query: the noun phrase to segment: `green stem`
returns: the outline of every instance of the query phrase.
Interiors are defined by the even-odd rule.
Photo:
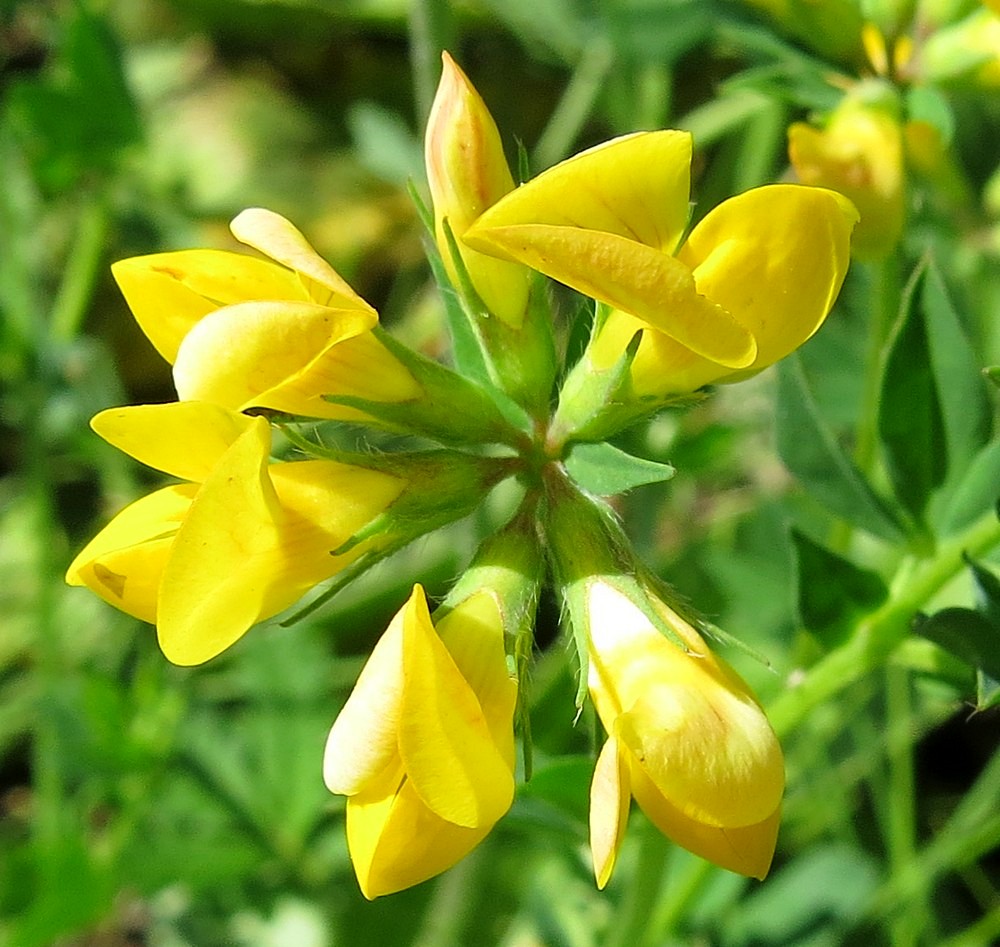
[[[601,35],[590,41],[583,50],[575,70],[565,90],[537,144],[534,158],[537,167],[546,168],[557,162],[568,153],[577,135],[590,114],[594,103],[603,90],[608,75],[614,63],[614,50],[606,36]]]
[[[76,337],[93,296],[93,292],[103,258],[107,228],[107,212],[101,197],[90,196],[85,198],[78,217],[76,233],[50,317],[50,335],[52,340],[58,343],[67,343]]]
[[[888,787],[883,803],[885,807],[884,830],[890,871],[894,876],[912,863],[916,853],[915,795],[911,732],[912,712],[910,689],[910,675],[908,669],[889,664],[886,669],[887,737]],[[915,947],[928,919],[926,903],[920,898],[920,903],[911,905],[909,910],[894,917],[892,925],[892,943],[898,947]]]
[[[440,54],[451,46],[452,34],[452,20],[449,0],[412,0],[409,9],[410,56],[416,102],[418,125],[423,128],[430,111],[441,70]]]
[[[942,545],[933,557],[919,562],[903,583],[898,583],[886,603],[860,623],[851,639],[830,653],[808,670],[800,683],[783,693],[770,707],[769,716],[778,736],[785,737],[815,708],[848,686],[875,670],[907,636],[913,616],[926,605],[945,585],[965,568],[963,552],[978,557],[1000,544],[1000,522],[992,512],[954,539]]]
[[[674,942],[682,920],[686,917],[690,917],[693,905],[701,896],[705,888],[716,873],[716,868],[711,862],[700,858],[690,858],[679,878],[672,881],[669,889],[660,900],[655,913],[651,915],[647,928],[646,935],[640,943],[645,947]]]
[[[902,295],[902,288],[898,255],[892,255],[884,261],[871,267],[873,287],[872,296],[873,301],[865,359],[864,379],[859,410],[854,459],[862,471],[868,474],[875,459],[878,437],[878,413],[885,346],[899,311]]]
[[[36,525],[34,530],[37,592],[34,611],[37,670],[40,684],[38,694],[39,705],[33,745],[32,782],[35,815],[34,830],[42,852],[56,849],[62,843],[64,820],[68,813],[62,762],[64,758],[56,709],[67,686],[55,613],[54,583],[57,571],[53,551],[56,545],[53,539],[55,519],[51,478],[51,463],[39,423],[29,425],[26,441],[26,478],[31,487],[31,501]],[[29,384],[28,401],[35,403],[30,417],[39,417],[47,396],[45,380],[37,380]]]
[[[669,844],[653,825],[646,823],[642,827],[639,843],[639,852],[631,882],[626,889],[605,947],[631,947],[641,942],[647,929],[650,915],[658,900],[662,888],[669,848]]]

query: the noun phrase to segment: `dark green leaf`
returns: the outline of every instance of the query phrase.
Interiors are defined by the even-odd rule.
[[[889,351],[882,376],[878,421],[878,428],[895,493],[902,505],[920,520],[932,493],[944,480],[947,470],[947,443],[920,300],[919,289],[927,270],[921,266],[913,276],[905,293],[900,313],[889,341]]]
[[[803,626],[814,633],[829,648],[842,642],[850,632],[858,616],[868,613],[883,603],[888,595],[888,588],[876,573],[863,569],[813,541],[798,530],[792,529],[792,536],[798,569],[797,598],[799,613]]]
[[[856,526],[889,541],[898,542],[906,532],[897,515],[873,490],[865,477],[843,451],[820,413],[805,376],[798,356],[793,355],[779,363],[776,430],[778,451],[783,461],[809,494],[831,511]]]
[[[972,573],[975,589],[978,610],[994,625],[1000,635],[1000,580],[993,572],[966,556],[965,560]]]
[[[974,667],[980,669],[993,678],[1000,679],[1000,630],[984,614],[968,608],[952,607],[941,610],[930,617],[918,616],[914,623],[914,632],[932,641]]]
[[[1000,682],[979,669],[977,673],[976,709],[981,712],[1000,703]]]
[[[647,460],[633,456],[607,443],[578,443],[573,445],[565,463],[566,469],[577,483],[592,493],[601,496],[610,496],[624,492],[639,486],[668,480],[675,474],[675,468],[670,465]]]

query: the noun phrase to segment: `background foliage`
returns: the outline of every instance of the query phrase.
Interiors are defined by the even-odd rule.
[[[324,737],[373,642],[417,576],[438,594],[461,569],[485,524],[467,522],[419,543],[291,629],[268,623],[205,668],[177,669],[162,659],[150,630],[61,582],[72,553],[118,508],[147,489],[151,475],[91,435],[86,420],[107,405],[171,399],[169,371],[136,329],[107,272],[120,257],[188,246],[228,245],[227,220],[245,206],[264,205],[291,217],[404,339],[434,355],[447,346],[405,181],[422,179],[420,131],[437,78],[439,48],[450,48],[489,103],[513,155],[521,141],[535,170],[611,135],[668,125],[695,132],[697,215],[733,193],[787,176],[786,126],[834,106],[841,92],[828,76],[860,68],[806,24],[783,31],[744,6],[694,0],[477,0],[454,4],[389,0],[5,0],[0,7],[0,425],[0,944],[33,945],[541,945],[985,944],[1000,935],[997,666],[1000,444],[993,435],[998,397],[980,371],[1000,362],[999,97],[949,80],[925,90],[922,108],[948,129],[959,189],[913,191],[904,242],[884,263],[855,265],[827,327],[782,368],[628,435],[621,446],[679,469],[670,484],[635,488],[620,507],[649,561],[717,623],[766,656],[771,667],[728,649],[770,710],[787,752],[789,787],[776,867],[763,885],[720,871],[668,844],[635,813],[616,878],[603,894],[593,887],[585,844],[593,733],[572,721],[573,680],[551,602],[543,608],[531,695],[537,772],[484,846],[442,878],[371,904],[360,897],[347,858],[340,799],[327,795],[318,770]]]

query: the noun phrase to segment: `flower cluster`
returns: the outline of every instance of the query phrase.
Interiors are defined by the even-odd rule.
[[[452,332],[464,347],[459,372],[415,353],[380,328],[377,315],[282,217],[259,208],[242,212],[232,223],[233,235],[259,255],[210,249],[162,253],[122,261],[113,272],[140,326],[173,369],[177,402],[113,408],[94,417],[92,428],[110,444],[177,480],[126,507],[75,557],[66,579],[156,627],[162,651],[176,664],[197,665],[226,650],[254,625],[280,614],[322,582],[330,593],[416,538],[471,513],[500,481],[515,479],[522,499],[508,523],[489,537],[436,610],[418,584],[376,645],[329,735],[322,772],[329,790],[345,796],[348,845],[363,894],[371,898],[409,887],[450,867],[481,841],[511,806],[516,792],[515,723],[525,718],[536,604],[547,572],[558,586],[580,675],[577,714],[589,696],[608,737],[597,759],[591,793],[592,862],[600,887],[610,879],[632,798],[673,841],[733,871],[762,879],[774,852],[784,780],[781,750],[761,708],[742,679],[706,646],[700,621],[638,560],[602,492],[572,460],[575,448],[607,449],[627,490],[631,459],[604,443],[608,437],[709,385],[739,382],[792,352],[819,328],[834,303],[848,266],[855,207],[835,191],[797,185],[760,187],[726,201],[689,228],[692,142],[687,133],[665,130],[630,135],[597,145],[515,187],[493,119],[468,79],[447,55],[426,136],[431,264],[453,303]],[[589,343],[568,371],[560,364],[561,338],[544,277],[590,298]],[[375,454],[326,448],[315,432],[331,422],[408,434],[431,446]]]

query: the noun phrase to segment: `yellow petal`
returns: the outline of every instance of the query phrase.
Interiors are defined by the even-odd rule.
[[[631,798],[628,765],[620,751],[617,739],[613,735],[605,742],[597,761],[590,791],[590,843],[597,887],[603,890],[611,876],[625,831]]]
[[[317,303],[339,309],[357,309],[374,314],[374,309],[358,295],[312,247],[298,229],[285,218],[271,211],[260,208],[250,208],[240,213],[231,223],[231,230],[235,237],[243,243],[254,248],[299,274],[310,299]],[[249,298],[268,299],[263,295]]]
[[[230,447],[254,423],[250,417],[210,404],[191,401],[149,405],[140,405],[104,410],[91,420],[91,426],[104,440],[148,466],[184,480],[199,482],[204,480]]]
[[[514,791],[513,773],[493,740],[479,702],[433,627],[421,587],[417,585],[404,613],[404,698],[399,731],[399,746],[407,776],[423,803],[440,817],[456,825],[474,828],[494,823],[509,809]]]
[[[708,358],[730,368],[741,368],[753,364],[756,353],[754,338],[728,311],[698,288],[689,268],[673,257],[616,234],[559,226],[527,224],[478,230],[482,237],[515,259],[591,297],[629,313]]]
[[[176,533],[198,488],[196,484],[182,484],[164,488],[136,501],[125,508],[75,557],[66,574],[66,581],[73,586],[85,585],[111,605],[150,624],[156,622],[156,606],[161,577]]]
[[[720,687],[709,675],[692,675],[690,681],[671,680],[653,688],[618,718],[619,738],[636,758],[659,792],[687,816],[701,823],[724,827],[738,827],[759,823],[779,806],[784,787],[784,769],[780,747],[761,709],[753,702]]]
[[[777,808],[758,824],[746,826],[721,828],[700,823],[688,817],[662,796],[637,765],[632,766],[632,791],[639,806],[654,825],[670,839],[693,853],[731,871],[762,880],[768,873],[774,853],[780,822],[780,808]]]
[[[251,427],[241,435],[205,481],[177,535],[163,575],[158,606],[158,638],[166,658],[179,665],[193,665],[205,662],[230,646],[260,618],[275,564],[275,550],[280,548],[280,508],[266,470],[270,439],[269,424],[262,418],[255,418]]]
[[[267,427],[261,418],[254,421],[264,427],[247,433],[261,439],[252,446],[236,444],[206,483],[181,531],[163,586],[171,591],[161,597],[160,638],[166,654],[177,663],[200,663],[227,647],[253,624],[283,611],[311,587],[335,574],[367,550],[364,542],[340,557],[330,554],[399,496],[406,482],[390,475],[324,460],[254,466],[266,462]],[[211,635],[205,635],[198,623],[216,622]],[[169,621],[163,611],[168,596],[171,607]]]
[[[514,767],[514,744],[512,720],[517,698],[517,682],[508,672],[504,644],[504,624],[496,594],[486,589],[471,595],[436,623],[436,629],[461,674],[476,695],[494,741],[512,772]]]
[[[385,473],[324,460],[271,464],[267,470],[281,509],[277,547],[267,553],[274,567],[260,618],[267,618],[287,608],[312,587],[337,573],[365,552],[371,543],[360,543],[343,555],[335,556],[331,553],[388,507],[406,487],[406,480]]]
[[[202,317],[221,306],[252,299],[303,300],[309,298],[293,273],[272,263],[246,255],[219,250],[199,249],[156,254],[125,259],[112,265],[112,272],[140,327],[163,357],[173,364],[182,339]]]
[[[492,240],[486,232],[524,224],[551,225],[613,234],[668,254],[674,252],[689,216],[691,137],[687,132],[663,130],[627,135],[596,146],[554,166],[507,195],[482,215],[465,237],[474,248],[490,253]],[[511,259],[517,259],[506,245],[492,247]]]
[[[474,828],[458,826],[441,818],[425,806],[409,781],[403,778],[400,770],[390,768],[379,780],[348,800],[346,818],[348,843],[352,860],[362,893],[369,899],[399,891],[424,881],[451,867],[478,845],[492,828],[492,823]]]
[[[784,787],[783,757],[776,737],[746,684],[724,663],[710,653],[694,629],[659,600],[653,603],[665,621],[692,651],[687,654],[657,630],[643,612],[628,597],[607,582],[594,581],[588,590],[591,642],[589,685],[596,707],[607,730],[614,733],[642,765],[644,771],[670,803],[698,822],[732,827],[757,823],[778,807]]]
[[[317,393],[363,398],[378,402],[402,402],[418,399],[424,395],[423,390],[403,364],[370,332],[363,332],[328,348],[300,373],[272,391],[268,398],[269,406],[292,413],[309,414],[316,417],[354,419],[357,412],[317,399]]]
[[[313,364],[338,344],[371,328],[376,320],[373,312],[362,310],[335,310],[313,303],[273,302],[247,302],[219,309],[202,319],[185,338],[178,351],[173,376],[181,400],[202,400],[237,410],[253,406],[272,406],[282,392],[297,385]],[[321,409],[323,389],[318,389],[306,400]]]
[[[717,206],[696,226],[678,256],[692,268],[697,289],[730,312],[757,340],[757,353],[749,371],[756,372],[784,357],[810,338],[824,321],[839,292],[850,261],[850,235],[859,215],[850,201],[833,191],[796,185],[773,185],[750,190]]]
[[[387,802],[372,785],[395,759],[397,773],[388,790],[391,795],[402,779],[402,767],[397,748],[397,737],[403,694],[403,637],[404,606],[398,612],[371,652],[346,703],[331,728],[326,744],[323,767],[325,785],[331,792],[351,796],[368,789],[355,827],[362,837],[350,845],[354,861],[369,862],[387,812],[382,812]]]

